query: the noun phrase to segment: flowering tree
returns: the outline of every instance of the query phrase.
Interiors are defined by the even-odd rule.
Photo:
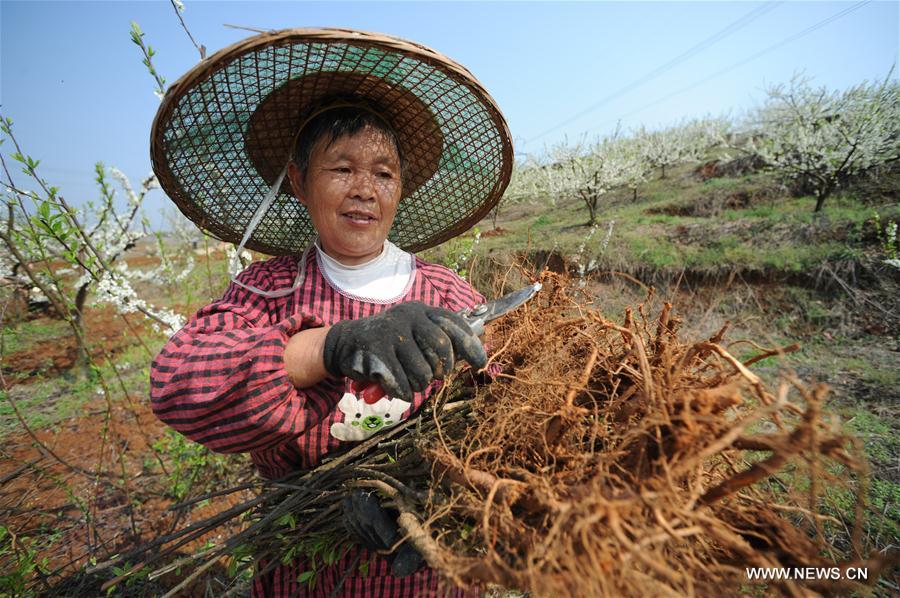
[[[634,180],[636,170],[639,166],[636,157],[623,150],[623,144],[615,137],[611,137],[589,146],[561,144],[552,149],[553,164],[546,170],[547,174],[546,181],[553,194],[564,196],[578,196],[589,210],[588,226],[593,226],[596,222],[597,212],[600,198],[613,189]]]
[[[0,156],[7,186],[2,196],[6,207],[4,221],[0,223],[0,239],[9,253],[10,271],[37,289],[49,302],[57,313],[69,322],[76,340],[79,362],[83,367],[89,362],[84,334],[83,319],[84,305],[90,291],[95,290],[97,301],[112,303],[121,314],[139,312],[150,319],[156,329],[172,333],[182,325],[182,317],[168,310],[157,309],[138,297],[130,283],[127,265],[119,259],[140,238],[148,234],[148,222],[141,209],[144,198],[158,184],[152,175],[143,180],[140,191],[135,192],[124,174],[113,168],[108,171],[118,182],[125,195],[124,205],[116,200],[116,194],[106,178],[107,170],[101,163],[95,166],[100,198],[98,202],[88,201],[81,210],[71,207],[56,187],[51,185],[38,174],[39,161],[23,153],[13,133],[11,119],[1,119],[0,128],[4,135],[0,143],[9,142],[15,147],[9,158],[21,164],[21,171],[35,190],[27,190],[16,182],[4,157]],[[76,277],[75,283],[67,282],[66,277],[73,272]]]
[[[666,168],[686,162],[698,160],[713,142],[712,138],[713,130],[707,125],[707,121],[695,121],[695,122],[656,131],[649,131],[643,127],[636,132],[634,138],[637,145],[641,160],[651,168],[659,168],[661,172],[660,178],[666,178]]]
[[[493,228],[497,229],[497,219],[500,212],[503,208],[516,204],[537,202],[548,198],[548,187],[544,170],[546,167],[533,157],[529,156],[525,159],[514,163],[510,182],[500,200],[490,214]],[[550,200],[556,200],[551,195]]]
[[[787,180],[812,193],[816,200],[814,211],[820,211],[828,197],[854,176],[879,165],[900,158],[900,83],[889,76],[880,84],[863,83],[840,93],[810,86],[808,77],[795,76],[788,85],[778,85],[768,88],[768,101],[752,116],[752,123],[758,131],[757,139],[749,140],[749,149]]]
[[[623,164],[623,169],[621,175],[621,185],[632,191],[632,200],[637,202],[638,187],[647,180],[647,176],[651,173],[651,166],[642,158],[640,142],[633,137],[620,139],[614,147]]]

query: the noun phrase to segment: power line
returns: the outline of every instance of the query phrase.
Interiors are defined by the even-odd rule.
[[[797,33],[791,35],[778,42],[708,76],[632,111],[618,116],[616,119],[601,123],[606,124],[620,121],[629,116],[665,101],[671,98],[701,85],[712,79],[727,73],[765,54],[781,47],[813,32],[836,20],[869,4],[872,0],[864,0],[816,23]]]
[[[761,6],[757,7],[731,23],[721,30],[690,48],[681,54],[588,107],[545,131],[526,141],[525,144],[532,142],[586,115],[612,100],[621,96],[651,80],[656,78],[716,43],[741,29],[763,15],[777,7],[783,2],[769,2]]]

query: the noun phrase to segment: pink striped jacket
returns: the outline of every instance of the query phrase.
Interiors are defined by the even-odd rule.
[[[221,299],[199,310],[182,330],[173,335],[151,365],[151,402],[156,416],[179,432],[217,452],[248,452],[261,475],[273,479],[295,471],[316,467],[329,452],[347,443],[340,432],[350,416],[346,403],[346,381],[329,378],[312,387],[300,390],[292,386],[284,369],[283,354],[288,338],[301,330],[374,315],[400,302],[414,300],[456,311],[485,300],[481,295],[449,269],[415,258],[415,269],[404,295],[391,303],[375,303],[341,292],[331,285],[320,270],[316,252],[309,252],[304,283],[290,296],[269,299],[231,283]],[[436,593],[438,578],[429,568],[405,578],[394,578],[385,559],[375,558],[365,576],[353,570],[344,580],[339,594],[350,596],[422,596]],[[330,595],[356,557],[354,550],[330,567],[318,569],[315,588],[297,581],[306,564],[297,561],[254,580],[254,596]],[[297,258],[283,256],[252,264],[238,276],[241,282],[267,291],[290,287],[297,276]],[[396,422],[414,414],[438,384],[414,395],[412,403],[374,405],[383,413],[393,411]],[[367,562],[369,555],[362,554],[360,562]]]

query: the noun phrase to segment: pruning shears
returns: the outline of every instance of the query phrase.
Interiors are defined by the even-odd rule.
[[[541,283],[535,283],[519,290],[507,294],[497,299],[468,308],[457,312],[467,323],[475,335],[479,337],[484,334],[486,324],[512,311],[530,300],[542,287]],[[378,382],[361,382],[350,380],[350,390],[359,398],[370,404],[375,403],[387,394]]]

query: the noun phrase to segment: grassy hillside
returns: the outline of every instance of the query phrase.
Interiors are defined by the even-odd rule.
[[[820,213],[813,213],[814,200],[810,197],[791,197],[769,173],[752,173],[743,176],[700,179],[695,165],[685,165],[668,174],[666,179],[655,178],[639,188],[636,202],[630,190],[612,191],[601,202],[595,232],[585,224],[589,214],[579,199],[561,197],[555,206],[549,202],[515,205],[500,213],[497,233],[492,233],[490,221],[482,222],[478,254],[513,251],[538,254],[550,251],[572,258],[580,253],[583,265],[593,261],[595,270],[613,270],[658,278],[687,271],[699,275],[754,273],[770,276],[815,273],[827,263],[850,268],[879,252],[874,219],[876,211],[883,222],[900,219],[900,204],[876,202],[878,198],[852,191],[831,199]],[[435,258],[442,259],[455,245],[451,242],[433,252]]]

